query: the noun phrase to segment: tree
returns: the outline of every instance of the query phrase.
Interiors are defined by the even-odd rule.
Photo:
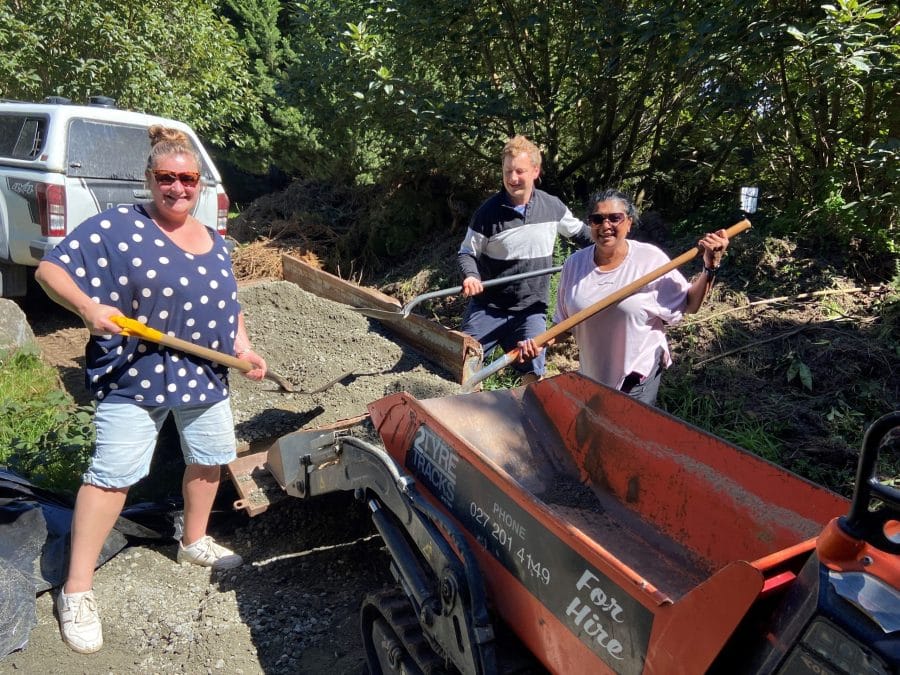
[[[844,217],[842,243],[852,234],[889,249],[897,213],[893,191],[897,137],[896,107],[885,103],[896,97],[897,13],[854,0],[834,6],[754,0],[702,4],[693,0],[561,0],[554,2],[515,0],[437,0],[425,4],[408,0],[309,0],[297,5],[290,28],[292,47],[299,57],[285,81],[292,103],[306,114],[326,152],[346,159],[347,175],[394,186],[406,172],[443,172],[486,191],[496,185],[497,152],[511,133],[527,133],[545,149],[544,187],[571,200],[598,186],[621,185],[674,219],[711,206],[727,212],[740,184],[762,184],[769,212],[779,211],[812,236],[823,208]],[[865,231],[846,222],[863,216],[870,225]],[[820,233],[829,230],[835,218],[822,219]]]
[[[251,77],[246,55],[232,26],[217,16],[215,4],[205,0],[187,4],[170,0],[159,0],[149,5],[125,0],[12,0],[0,6],[0,43],[5,63],[0,68],[0,93],[3,97],[36,100],[52,94],[84,102],[89,95],[103,94],[116,98],[120,106],[185,120],[216,147],[240,146],[245,140],[236,130],[259,116],[260,98]]]
[[[292,103],[284,88],[285,73],[298,58],[290,43],[288,35],[289,23],[280,0],[222,0],[222,12],[236,29],[240,41],[247,53],[254,86],[261,99],[261,114],[251,118],[244,131],[245,143],[231,158],[244,168],[266,173],[271,165],[277,165],[279,169],[295,175],[307,173],[319,151],[315,138],[316,132],[307,122],[308,117]]]
[[[871,243],[873,252],[898,253],[897,225],[900,214],[900,195],[896,190],[900,152],[900,80],[898,74],[900,51],[900,10],[854,0],[837,0],[836,4],[826,5],[806,22],[792,22],[779,26],[789,37],[770,76],[771,96],[758,124],[759,154],[775,170],[765,174],[774,188],[793,197],[792,203],[782,204],[782,228],[786,221],[825,247],[844,247],[863,242]],[[780,126],[767,123],[770,118],[781,121]]]
[[[697,148],[686,140],[700,126],[708,136],[701,146],[709,159],[695,166],[713,172],[733,150],[737,131],[745,126],[758,94],[753,87],[730,87],[728,96],[719,96],[726,82],[743,79],[740,55],[741,39],[757,5],[746,1],[711,7],[681,2],[593,2],[581,0],[554,2],[439,0],[426,6],[411,0],[395,0],[367,9],[366,20],[357,24],[348,36],[356,54],[372,62],[368,83],[361,83],[355,95],[370,106],[370,116],[391,133],[411,126],[430,143],[448,144],[482,169],[496,164],[496,148],[508,136],[519,131],[531,136],[545,148],[545,184],[560,194],[579,192],[578,187],[630,183],[647,191],[684,163],[679,159]],[[708,175],[697,181],[705,186]]]
[[[372,227],[396,252],[449,216],[446,205],[463,194],[473,202],[497,185],[498,150],[509,135],[525,132],[544,148],[543,187],[572,201],[596,187],[621,186],[673,219],[732,202],[739,184],[759,184],[779,232],[799,232],[813,243],[845,246],[864,241],[885,254],[896,253],[899,118],[897,65],[900,9],[876,7],[874,1],[840,0],[824,7],[806,0],[788,5],[774,0],[701,3],[696,0],[459,0],[300,0],[201,0],[191,6],[160,0],[151,9],[122,0],[8,0],[0,9],[0,96],[36,99],[52,93],[79,100],[98,92],[117,97],[122,105],[185,119],[242,167],[263,171],[272,163],[303,179],[373,187]]]

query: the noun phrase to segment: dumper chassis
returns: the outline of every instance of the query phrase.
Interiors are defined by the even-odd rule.
[[[853,503],[725,442],[576,374],[566,374],[517,389],[419,401],[405,393],[387,397],[368,406],[373,433],[363,438],[344,430],[304,431],[281,436],[256,467],[272,476],[285,495],[306,499],[337,491],[351,491],[367,508],[389,554],[396,586],[365,597],[361,610],[361,632],[371,673],[677,673],[892,674],[900,663],[900,491],[875,479],[879,450],[897,446],[891,435],[900,425],[900,411],[882,417],[865,434]]]

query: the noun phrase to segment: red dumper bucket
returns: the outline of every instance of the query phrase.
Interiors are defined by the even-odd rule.
[[[370,404],[371,417],[389,452],[416,477],[428,498],[458,521],[474,549],[494,608],[543,665],[558,673],[704,673],[738,626],[753,608],[789,584],[814,546],[814,538],[831,518],[847,512],[848,501],[750,453],[577,374],[566,374],[518,389],[419,401],[404,393]]]

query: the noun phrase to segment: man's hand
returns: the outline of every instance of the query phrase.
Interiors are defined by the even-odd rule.
[[[484,290],[481,280],[475,277],[470,276],[465,278],[462,284],[463,291],[462,292],[465,297],[470,297],[482,293]]]

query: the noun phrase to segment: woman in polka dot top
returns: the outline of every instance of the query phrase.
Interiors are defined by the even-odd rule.
[[[86,384],[97,400],[95,452],[78,494],[73,522],[69,574],[60,594],[59,607],[63,639],[78,652],[96,651],[103,644],[99,619],[91,589],[94,568],[104,542],[125,503],[128,488],[147,475],[158,433],[166,417],[172,413],[179,429],[186,466],[184,481],[184,532],[178,551],[177,560],[221,568],[240,564],[241,558],[206,536],[207,523],[219,483],[220,466],[235,458],[236,443],[230,409],[227,368],[200,358],[119,334],[121,330],[110,317],[128,315],[162,332],[219,351],[232,352],[256,366],[245,376],[258,381],[265,375],[266,361],[252,350],[237,297],[237,287],[224,239],[191,215],[202,189],[200,161],[184,132],[156,125],[150,128],[151,148],[145,175],[153,198],[151,203],[115,207],[85,221],[41,261],[35,277],[53,300],[79,315],[91,333],[86,352]]]

